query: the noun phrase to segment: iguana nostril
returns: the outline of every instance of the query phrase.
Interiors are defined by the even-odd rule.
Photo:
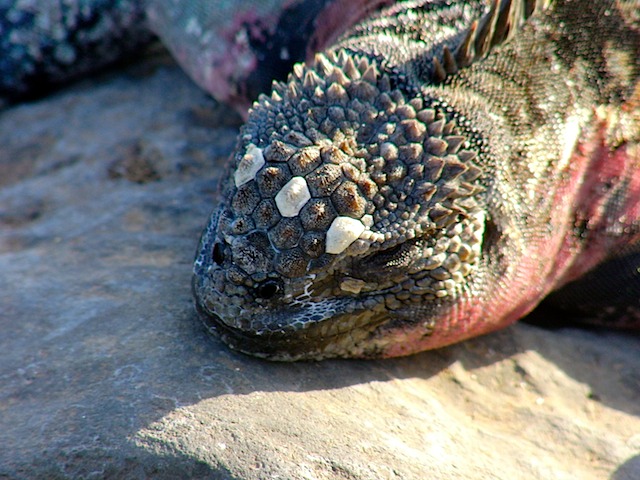
[[[259,284],[256,288],[256,292],[258,297],[264,299],[268,299],[272,298],[281,291],[281,286],[276,280],[270,279]]]
[[[218,242],[217,241],[213,247],[212,254],[212,258],[215,263],[221,266],[224,261],[225,257],[222,243]]]

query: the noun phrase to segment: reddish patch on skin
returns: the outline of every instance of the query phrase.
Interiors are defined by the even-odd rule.
[[[565,172],[556,178],[564,179],[550,197],[550,228],[536,239],[531,241],[529,250],[518,258],[509,259],[504,275],[498,278],[487,278],[483,292],[475,296],[465,294],[435,317],[435,330],[431,333],[420,324],[404,329],[384,333],[384,357],[409,355],[420,351],[442,347],[503,328],[517,321],[536,307],[544,297],[552,291],[592,269],[624,245],[640,242],[640,145],[623,143],[615,149],[607,144],[607,123],[600,121],[590,139],[578,144]]]
[[[246,121],[247,112],[253,100],[247,97],[245,81],[256,68],[258,61],[248,39],[258,39],[262,41],[266,41],[267,32],[273,32],[277,24],[278,18],[275,14],[259,18],[253,11],[243,11],[237,13],[230,22],[229,26],[220,32],[219,40],[226,45],[220,56],[209,59],[206,64],[203,64],[204,78],[196,78],[197,83],[219,100],[233,105]],[[287,3],[281,7],[286,8]],[[195,74],[200,75],[200,71]]]
[[[157,32],[180,65],[198,85],[217,99],[233,104],[245,114],[251,100],[244,97],[240,85],[255,68],[257,62],[247,40],[248,35],[259,35],[256,30],[267,31],[276,27],[277,17],[273,15],[256,15],[253,5],[242,6],[247,2],[242,2],[231,19],[226,17],[223,23],[217,15],[205,16],[200,24],[191,26],[180,24],[184,19],[170,8],[148,8],[148,16],[151,27]],[[203,31],[190,31],[190,28],[199,28]]]
[[[247,120],[248,110],[255,98],[251,98],[247,81],[257,70],[260,62],[250,42],[265,44],[270,41],[284,12],[296,5],[304,5],[305,0],[283,0],[266,14],[256,14],[252,5],[248,2],[239,2],[238,9],[233,16],[222,24],[208,25],[213,30],[200,37],[189,37],[189,43],[182,38],[175,38],[167,43],[178,61],[196,83],[218,100],[230,104]],[[352,26],[383,7],[395,3],[394,0],[333,0],[328,2],[313,23],[313,31],[306,48],[306,60],[311,60],[314,54],[327,48]],[[207,38],[206,43],[197,43],[203,38]],[[164,28],[155,28],[162,33]]]
[[[557,283],[557,287],[576,279],[594,267],[623,246],[640,241],[640,177],[637,173],[640,169],[640,149],[624,145],[613,151],[601,143],[592,154],[597,168],[589,172],[577,196],[578,203],[575,215],[575,226],[584,228],[583,239],[574,232],[568,232],[560,261],[569,265],[567,272]],[[580,256],[575,255],[576,250]],[[632,155],[634,149],[636,154]]]

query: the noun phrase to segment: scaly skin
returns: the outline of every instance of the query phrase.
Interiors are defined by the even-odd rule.
[[[278,360],[395,356],[443,346],[509,325],[529,312],[553,289],[556,303],[572,306],[570,291],[584,274],[618,262],[632,278],[628,293],[617,299],[623,326],[640,326],[639,283],[637,275],[640,216],[640,40],[639,1],[499,2],[493,15],[481,0],[464,2],[424,1],[401,2],[353,28],[322,56],[296,67],[285,83],[275,84],[271,97],[261,96],[242,129],[218,206],[203,234],[194,269],[193,288],[199,310],[222,339],[240,351]],[[605,294],[598,307],[606,307],[611,282],[606,277],[596,285]]]
[[[151,34],[145,27],[145,16],[143,2],[127,0],[89,0],[32,2],[20,0],[0,0],[0,99],[13,99],[33,96],[49,89],[52,83],[61,83],[108,65],[125,56],[130,55],[151,39]]]

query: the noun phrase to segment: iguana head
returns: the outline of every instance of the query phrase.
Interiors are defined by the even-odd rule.
[[[478,157],[483,155],[483,142],[468,120],[442,99],[427,96],[406,84],[400,72],[383,70],[377,60],[341,51],[318,55],[309,66],[297,65],[286,83],[275,84],[271,96],[259,98],[240,134],[228,177],[223,182],[222,201],[202,236],[196,260],[193,285],[198,308],[226,342],[240,351],[276,359],[322,358],[336,356],[383,356],[411,353],[412,346],[398,352],[399,336],[429,336],[441,317],[450,316],[450,310],[473,290],[473,278],[478,275],[485,223]]]

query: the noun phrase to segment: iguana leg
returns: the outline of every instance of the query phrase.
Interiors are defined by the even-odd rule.
[[[243,116],[259,93],[269,91],[273,80],[284,80],[294,64],[309,58],[332,42],[350,26],[395,0],[239,0],[216,1],[192,0],[181,2],[170,0],[54,0],[43,2],[12,0],[0,0],[0,101],[12,101],[30,98],[46,92],[53,86],[67,82],[109,65],[125,56],[134,54],[156,34],[194,81],[218,100],[234,106]]]

